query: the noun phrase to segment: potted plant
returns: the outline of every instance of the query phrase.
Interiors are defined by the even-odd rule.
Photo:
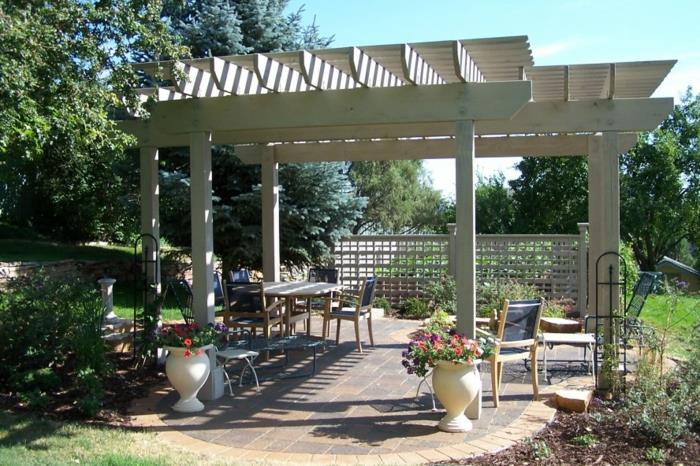
[[[452,330],[448,331],[434,330],[423,333],[409,343],[407,350],[402,353],[402,363],[409,374],[415,374],[420,377],[426,377],[432,368],[432,383],[434,392],[447,412],[438,425],[439,429],[449,432],[465,432],[472,429],[472,424],[463,412],[475,400],[481,389],[481,380],[477,365],[483,357],[487,357],[491,347],[485,339],[470,339]]]
[[[226,326],[220,323],[203,326],[193,323],[187,324],[166,325],[158,331],[156,342],[168,352],[168,356],[166,360],[166,374],[171,384],[180,395],[180,400],[172,406],[175,411],[182,412],[194,412],[204,410],[204,405],[195,397],[208,378],[210,371],[210,360],[206,350],[225,345],[228,330]]]

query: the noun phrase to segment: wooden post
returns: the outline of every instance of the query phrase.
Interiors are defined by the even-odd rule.
[[[191,220],[192,265],[193,281],[192,287],[193,299],[192,303],[195,320],[202,326],[214,321],[215,312],[214,305],[213,276],[213,220],[212,197],[211,142],[211,132],[196,132],[190,134]]]
[[[587,264],[588,258],[588,248],[587,239],[588,223],[577,223],[579,231],[578,248],[578,268],[577,273],[578,277],[577,284],[577,309],[581,317],[585,316],[589,312],[587,311],[588,281],[589,281]]]
[[[158,243],[159,241],[159,169],[158,165],[159,157],[158,147],[140,147],[140,182],[141,204],[141,233],[146,233],[152,235]],[[159,294],[161,290],[161,283],[160,270],[154,262],[151,267],[147,267],[145,271],[149,283],[154,283]],[[143,257],[144,260],[153,261],[157,259],[155,245],[147,239],[144,239],[143,245],[148,247],[150,257]]]
[[[475,292],[475,169],[474,121],[470,120],[456,122],[456,202],[455,279],[457,291],[457,330],[472,339],[475,334],[476,301]]]
[[[279,232],[279,197],[278,174],[278,164],[274,156],[274,150],[270,149],[267,153],[264,154],[262,165],[262,218],[263,274],[265,281],[280,281],[280,255]]]
[[[609,255],[596,266],[596,262],[601,255],[607,252],[619,253],[620,229],[618,140],[617,133],[607,132],[600,136],[589,136],[588,178],[589,196],[589,271],[591,279],[589,281],[589,314],[595,315],[597,306],[598,314],[602,316],[610,316],[619,310],[619,287],[596,286],[596,270],[600,281],[609,281],[610,277],[608,273],[609,267],[613,267],[612,281],[619,282],[619,264],[616,256]],[[612,342],[610,318],[604,320],[605,343]],[[612,309],[610,305],[610,290],[612,294]]]

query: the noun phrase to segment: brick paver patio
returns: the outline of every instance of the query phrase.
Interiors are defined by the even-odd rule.
[[[155,396],[140,405],[153,411],[169,429],[221,450],[232,448],[258,452],[258,456],[272,459],[311,458],[307,455],[320,455],[337,463],[351,458],[356,462],[373,457],[392,458],[399,463],[413,463],[457,457],[503,448],[543,427],[554,411],[550,408],[533,404],[530,374],[523,364],[512,363],[505,366],[501,404],[496,410],[491,402],[490,364],[481,365],[484,391],[482,417],[473,421],[475,429],[465,434],[440,432],[435,426],[444,412],[433,412],[428,390],[424,385],[417,400],[415,395],[419,380],[416,376],[407,374],[401,364],[401,351],[405,348],[409,334],[417,328],[417,322],[385,318],[375,320],[375,347],[369,347],[365,325],[361,326],[361,334],[367,343],[364,354],[356,353],[352,324],[343,324],[340,344],[331,346],[319,355],[317,374],[311,377],[279,379],[262,382],[259,394],[253,386],[235,387],[234,396],[226,395],[218,400],[205,402],[205,411],[193,414],[174,413],[169,407],[177,400],[177,394],[171,390],[164,396]],[[310,353],[294,352],[287,372],[308,371],[311,363]],[[551,357],[571,357],[572,348],[560,347],[551,353]],[[314,320],[313,329],[320,331],[320,320]],[[541,376],[540,387],[546,391],[548,385]],[[272,374],[271,370],[261,370],[262,374]]]

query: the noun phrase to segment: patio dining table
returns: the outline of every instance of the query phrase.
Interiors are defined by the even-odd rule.
[[[285,314],[284,318],[285,328],[285,335],[289,336],[291,333],[291,324],[296,320],[300,320],[300,316],[294,316],[295,303],[297,299],[308,299],[328,296],[332,296],[332,293],[342,290],[342,286],[338,283],[318,282],[299,281],[295,282],[264,282],[263,285],[266,297],[286,299]],[[301,314],[301,319],[307,318],[307,335],[311,333],[310,322],[311,324],[311,317],[310,306],[307,305],[306,313]]]

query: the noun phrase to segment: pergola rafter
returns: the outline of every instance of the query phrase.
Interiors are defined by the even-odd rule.
[[[475,317],[475,229],[474,214],[475,157],[585,155],[589,162],[589,217],[590,229],[589,268],[602,253],[619,249],[619,217],[618,154],[633,145],[636,132],[652,130],[672,112],[673,99],[650,97],[674,64],[672,60],[535,67],[527,36],[337,48],[142,64],[134,65],[153,77],[162,66],[166,79],[174,79],[177,88],[141,89],[141,95],[157,100],[148,120],[120,121],[121,129],[136,136],[142,153],[142,229],[158,238],[157,165],[159,146],[189,146],[191,162],[193,303],[196,319],[204,324],[214,317],[212,282],[213,258],[211,184],[211,144],[236,144],[236,152],[245,162],[262,164],[263,272],[268,281],[279,277],[279,192],[277,172],[279,163],[351,160],[376,160],[454,157],[455,161],[458,239],[456,243],[457,323],[459,330],[473,336]],[[590,303],[607,302],[596,298],[597,289],[589,284]]]

